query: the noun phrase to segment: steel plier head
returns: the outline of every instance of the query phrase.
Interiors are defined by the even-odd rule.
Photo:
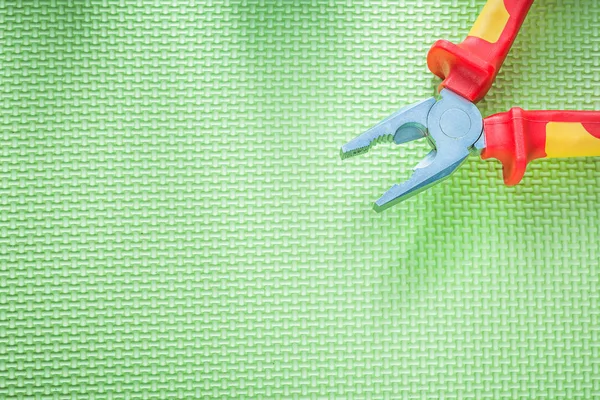
[[[366,153],[374,144],[391,141],[397,145],[425,138],[432,147],[431,151],[416,167],[413,174],[408,181],[393,186],[375,202],[374,209],[379,212],[424,190],[450,176],[467,158],[473,152],[481,151],[484,147],[483,124],[482,115],[474,104],[449,90],[443,89],[439,100],[433,97],[403,108],[341,147],[341,155],[343,159]]]

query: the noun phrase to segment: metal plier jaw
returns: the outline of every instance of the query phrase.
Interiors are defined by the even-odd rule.
[[[479,152],[485,147],[483,131],[483,118],[476,106],[471,102],[446,88],[440,92],[441,98],[438,100],[433,97],[403,108],[340,148],[342,159],[365,153],[375,144],[391,140],[397,145],[426,137],[433,150],[416,166],[413,174],[408,181],[393,186],[374,203],[375,211],[380,212],[419,193],[437,183],[449,177],[468,157],[471,153]]]

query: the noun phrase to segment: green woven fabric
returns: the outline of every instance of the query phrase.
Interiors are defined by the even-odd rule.
[[[433,94],[437,83],[425,66],[426,51],[436,38],[462,40],[485,0],[289,0],[191,1],[25,0],[0,2],[0,87],[1,93],[0,206],[0,399],[338,398],[349,399],[600,398],[600,159],[535,161],[522,184],[511,189],[502,185],[500,164],[473,158],[448,181],[379,215],[370,205],[388,187],[407,178],[428,149],[426,143],[378,147],[366,156],[341,162],[339,146],[401,106]],[[537,0],[495,86],[480,107],[486,115],[516,106],[532,109],[600,109],[600,3],[595,1]]]

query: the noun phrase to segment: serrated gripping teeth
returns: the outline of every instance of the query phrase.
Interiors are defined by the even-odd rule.
[[[426,137],[428,115],[431,109],[436,102],[436,99],[432,97],[401,109],[376,125],[341,147],[340,156],[344,159],[368,152],[371,147],[378,143],[387,142],[393,142],[397,145]]]

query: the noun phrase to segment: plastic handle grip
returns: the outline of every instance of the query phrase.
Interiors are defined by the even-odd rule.
[[[486,147],[481,155],[483,159],[495,158],[501,161],[503,165],[504,182],[508,185],[517,185],[525,174],[527,164],[533,160],[541,158],[574,157],[600,156],[600,112],[592,111],[526,111],[519,108],[514,108],[507,112],[493,115],[484,119],[484,131],[486,143]]]
[[[429,51],[427,59],[428,66],[432,73],[443,79],[441,86],[447,88],[473,102],[478,102],[485,96],[491,87],[517,35],[534,0],[488,0],[467,38],[461,43],[457,45],[445,40],[438,40]]]

